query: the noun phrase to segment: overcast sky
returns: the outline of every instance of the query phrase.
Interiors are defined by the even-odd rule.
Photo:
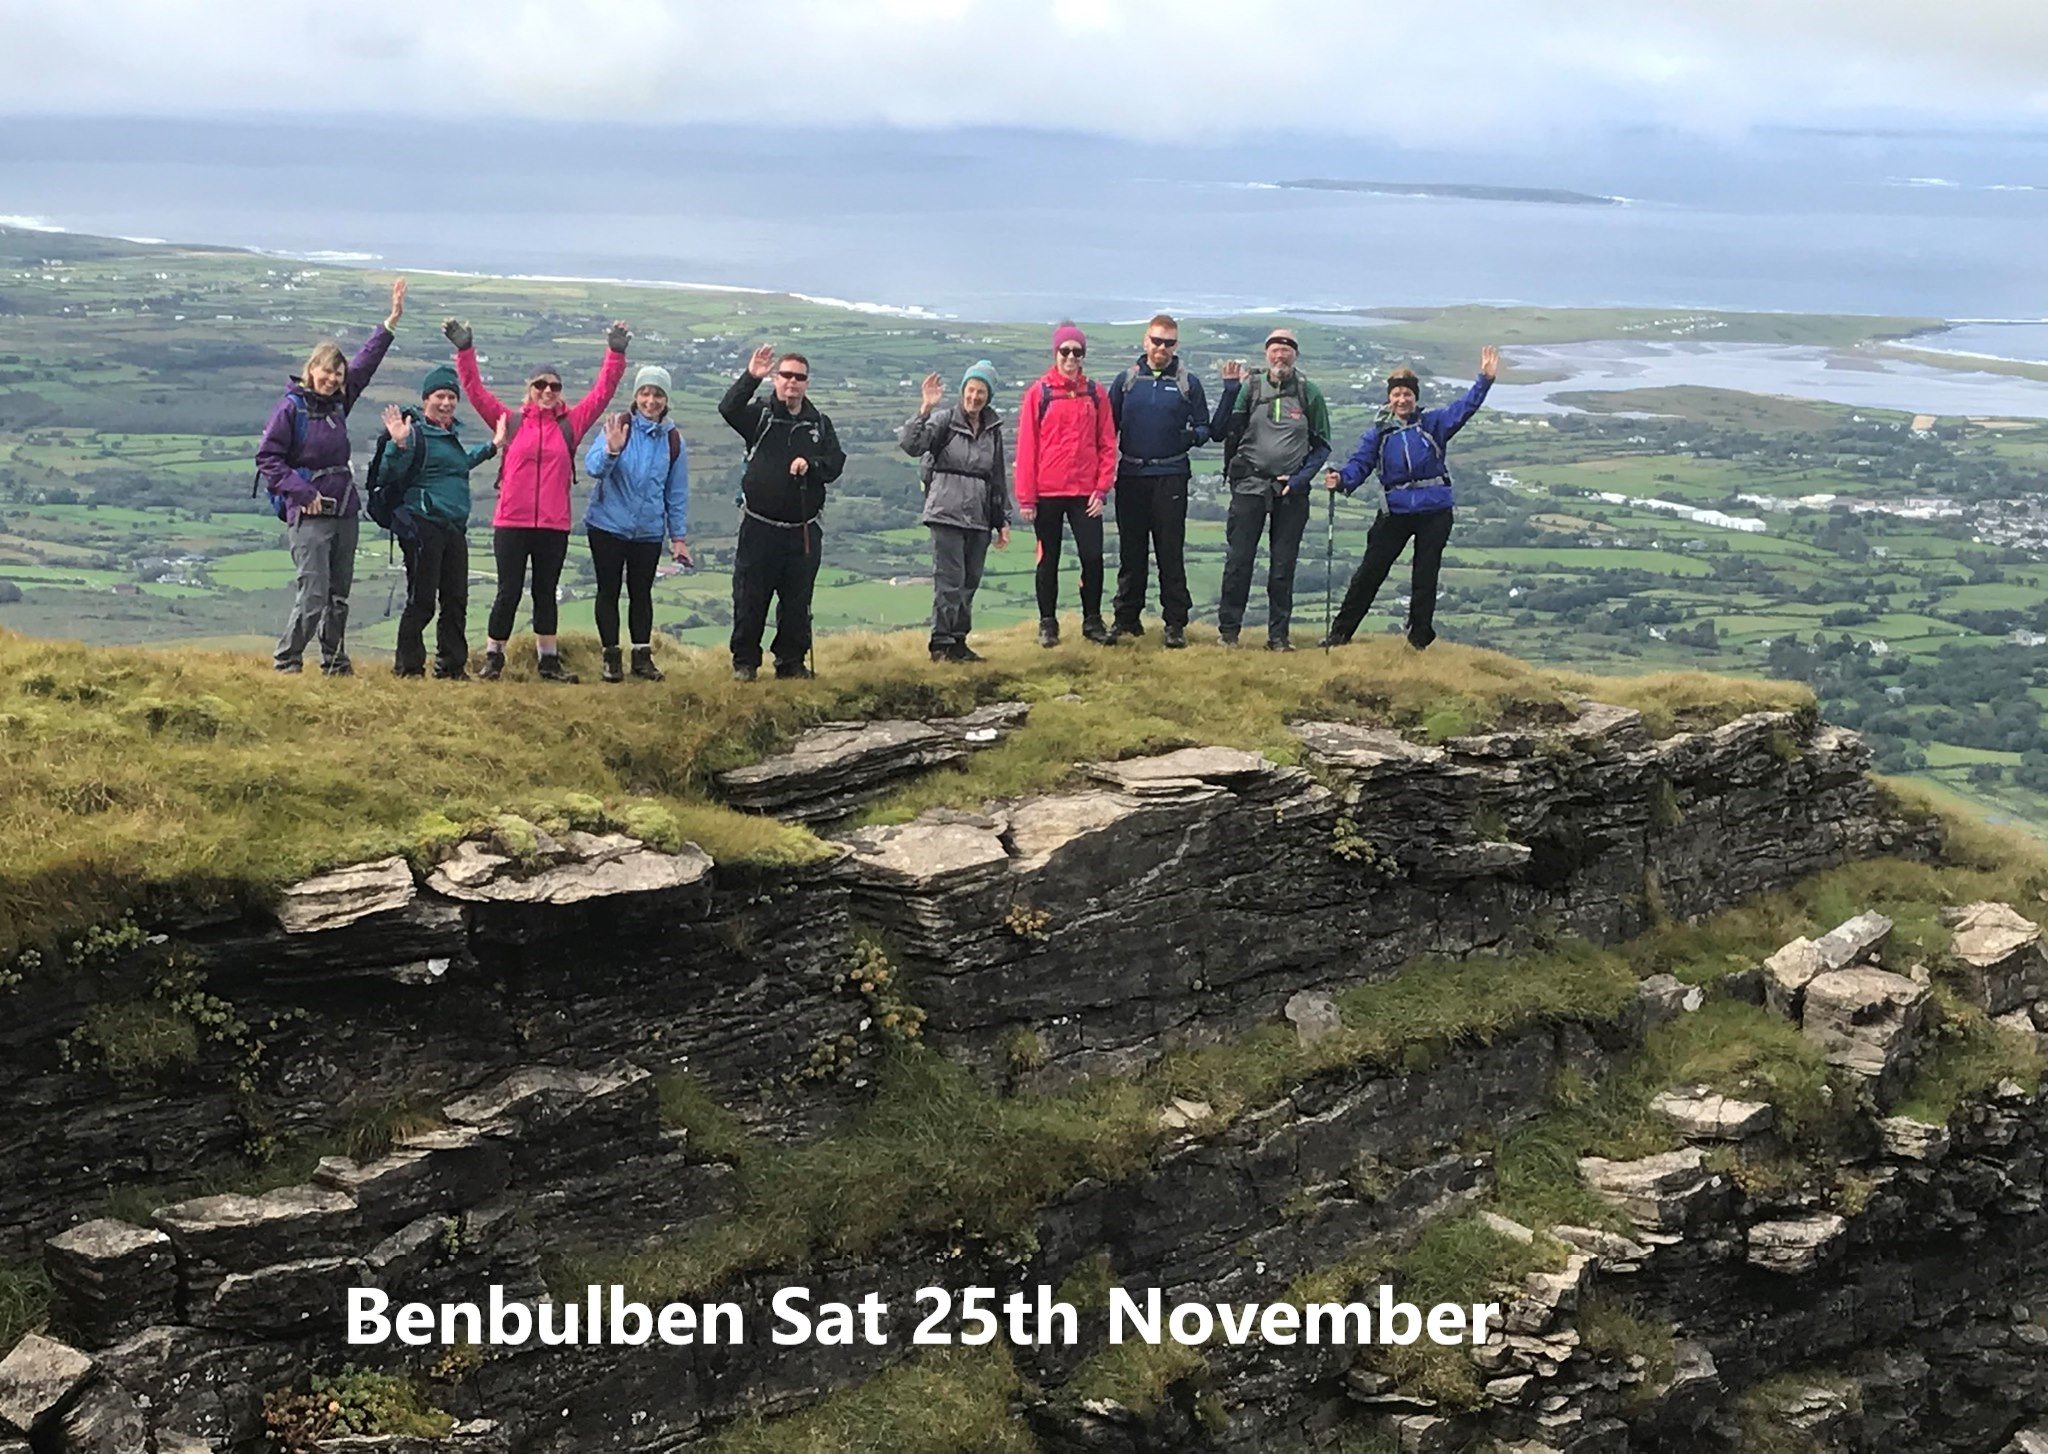
[[[1719,135],[1776,123],[2031,127],[2048,121],[2048,3],[2038,0],[1437,0],[780,0],[750,4],[724,0],[558,0],[554,3],[219,0],[0,0],[0,113],[206,115],[226,111],[393,113],[797,125],[1041,126],[1190,141],[1308,125],[1459,145],[1526,146],[1585,127],[1654,124]]]

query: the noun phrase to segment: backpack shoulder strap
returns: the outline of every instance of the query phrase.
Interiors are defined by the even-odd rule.
[[[668,461],[672,470],[681,454],[682,442],[679,430],[672,428],[667,431],[668,451]]]
[[[1031,386],[1037,393],[1035,409],[1035,422],[1041,425],[1052,401],[1051,391],[1041,381]]]
[[[762,406],[760,422],[754,437],[744,453],[743,462],[750,463],[765,439],[766,435],[773,423],[773,403]]]

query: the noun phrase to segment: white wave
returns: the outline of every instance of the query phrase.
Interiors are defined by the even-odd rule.
[[[1887,177],[1884,185],[1893,186],[1924,188],[1960,188],[1963,184],[1954,180],[1938,177]]]
[[[2034,184],[1989,184],[1983,190],[1998,192],[2035,192],[2042,189]]]
[[[44,218],[21,215],[0,215],[0,226],[20,230],[50,233],[66,233],[67,229]]]
[[[125,241],[141,245],[152,246],[168,246],[167,239],[152,237],[126,236],[118,236],[117,240]]]

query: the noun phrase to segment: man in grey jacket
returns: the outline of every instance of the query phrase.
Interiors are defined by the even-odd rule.
[[[926,493],[922,519],[932,534],[934,605],[929,649],[932,661],[977,662],[984,659],[967,645],[973,597],[978,587],[991,535],[998,549],[1007,548],[1009,533],[1009,490],[1002,417],[989,407],[995,381],[992,362],[983,359],[965,371],[958,404],[942,409],[943,383],[935,372],[923,379],[920,412],[901,427],[898,442],[906,454],[927,457],[921,476]]]

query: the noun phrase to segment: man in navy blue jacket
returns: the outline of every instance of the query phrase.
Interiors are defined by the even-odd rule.
[[[1388,403],[1342,468],[1325,472],[1327,487],[1352,493],[1377,469],[1387,500],[1368,531],[1366,551],[1348,587],[1323,646],[1348,644],[1408,539],[1415,541],[1407,635],[1415,649],[1426,649],[1436,637],[1433,624],[1441,559],[1453,522],[1452,484],[1446,461],[1446,444],[1481,408],[1498,370],[1498,350],[1490,345],[1483,348],[1479,374],[1466,394],[1448,406],[1419,413],[1419,380],[1411,369],[1396,370],[1387,381]]]
[[[1189,451],[1210,442],[1211,424],[1201,381],[1177,359],[1178,325],[1172,317],[1162,312],[1149,321],[1141,360],[1118,375],[1108,391],[1119,438],[1119,466],[1114,498],[1119,550],[1118,578],[1113,601],[1112,638],[1143,635],[1142,615],[1147,592],[1148,555],[1157,554],[1164,646],[1175,649],[1186,646],[1185,629],[1192,606],[1183,559],[1190,469]]]

